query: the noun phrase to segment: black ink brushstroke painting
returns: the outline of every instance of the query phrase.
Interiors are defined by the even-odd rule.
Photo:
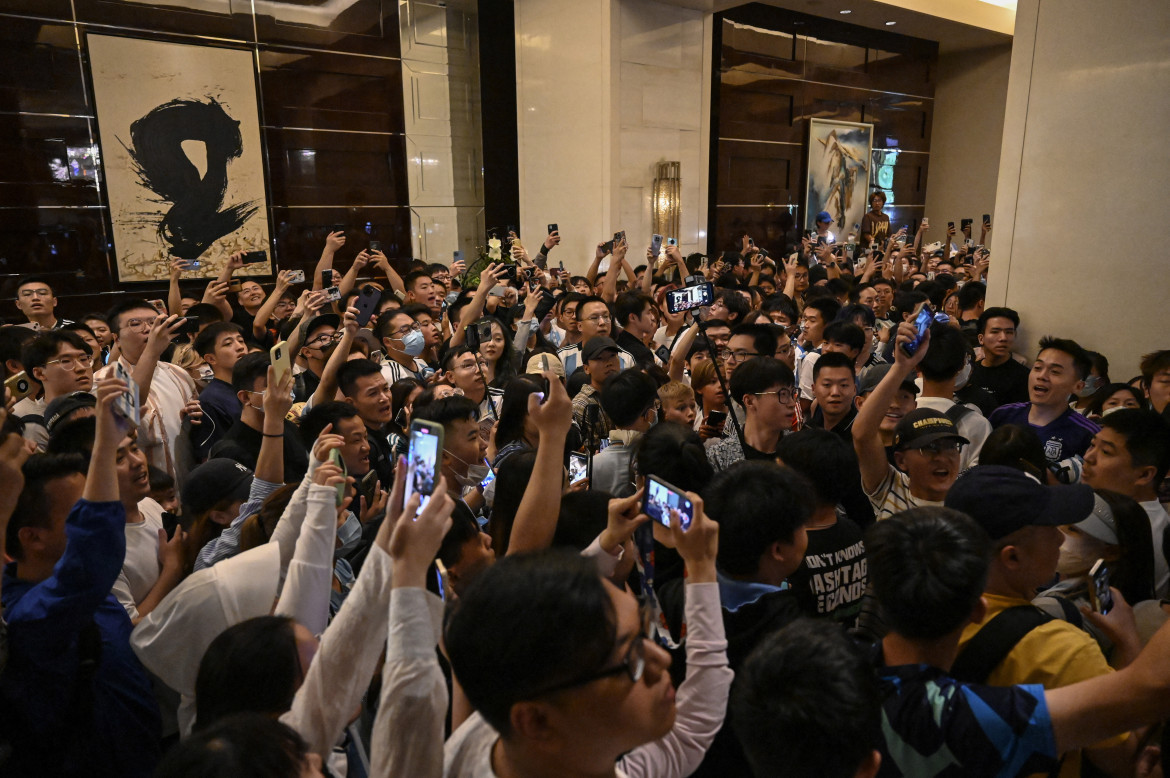
[[[127,148],[141,183],[173,206],[158,221],[157,232],[175,257],[198,258],[217,240],[241,228],[259,209],[253,200],[223,208],[230,162],[242,155],[243,145],[239,125],[213,97],[203,101],[178,98],[158,106],[130,125],[131,143]],[[206,171],[202,176],[181,145],[188,140],[202,141],[206,150]]]
[[[183,278],[217,277],[233,252],[266,250],[270,261],[246,266],[242,275],[271,274],[273,251],[271,240],[254,57],[245,49],[85,33],[112,235],[112,247],[119,282],[165,281],[169,277],[171,256],[200,260],[199,267],[185,272]]]

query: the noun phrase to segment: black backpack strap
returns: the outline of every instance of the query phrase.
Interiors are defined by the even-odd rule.
[[[950,420],[957,425],[961,419],[968,415],[977,412],[956,401],[944,414]]]
[[[1049,621],[1053,618],[1032,605],[1021,605],[1004,610],[989,621],[977,633],[962,649],[951,668],[949,676],[962,682],[983,684],[995,668],[1002,662],[1021,639],[1035,628]]]
[[[1057,596],[1054,598],[1063,612],[1063,619],[1078,628],[1083,629],[1084,625],[1083,615],[1074,603],[1065,597]]]

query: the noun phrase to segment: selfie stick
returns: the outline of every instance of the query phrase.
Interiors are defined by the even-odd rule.
[[[733,400],[731,396],[720,365],[718,363],[718,354],[716,353],[711,356],[717,362],[715,372],[721,389],[726,399],[729,411],[728,415],[732,423],[737,437],[741,444],[741,448],[746,446],[744,436],[733,407]],[[700,314],[695,320],[703,337],[711,348],[717,350],[713,341],[708,337],[706,332],[707,324]]]

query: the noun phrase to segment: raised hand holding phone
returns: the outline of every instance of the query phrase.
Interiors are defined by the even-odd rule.
[[[412,495],[403,506],[402,520],[393,521],[393,528],[386,549],[394,563],[392,571],[392,588],[407,587],[426,588],[426,574],[453,522],[451,516],[455,503],[447,491],[445,478],[439,476],[434,494],[423,509],[419,510],[419,495]]]
[[[649,516],[641,510],[644,488],[625,498],[611,499],[608,504],[608,512],[607,525],[599,537],[599,543],[602,549],[611,554],[616,554],[617,550],[632,538],[637,527],[650,520]]]
[[[314,443],[312,451],[312,456],[313,464],[318,466],[329,459],[329,454],[331,450],[338,448],[344,444],[344,440],[343,436],[332,432],[332,423],[325,426]]]
[[[663,528],[668,536],[669,542],[678,552],[686,564],[688,583],[716,582],[715,561],[718,549],[718,523],[705,515],[702,498],[694,492],[683,492],[691,503],[693,511],[693,517],[688,528],[684,530],[681,525],[678,513],[671,510],[669,528]],[[654,526],[657,538],[660,531],[658,526]]]

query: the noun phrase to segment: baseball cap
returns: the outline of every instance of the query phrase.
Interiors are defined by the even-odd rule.
[[[604,351],[611,350],[618,353],[620,349],[614,340],[605,336],[596,336],[585,343],[581,350],[582,360],[586,362],[599,357]]]
[[[960,434],[954,422],[943,414],[930,409],[920,408],[907,414],[895,427],[893,446],[895,450],[918,449],[940,439],[955,439],[963,443],[971,442]]]
[[[225,501],[247,500],[249,494],[254,473],[241,463],[225,458],[216,458],[207,461],[190,472],[181,490],[181,498],[184,516],[195,517]]]
[[[815,217],[817,222],[821,222],[830,223],[833,221],[832,216],[826,211],[821,211]]]
[[[994,541],[1028,526],[1055,526],[1067,524],[1078,524],[1090,516],[1095,506],[1094,491],[1086,484],[1044,486],[1034,477],[1016,468],[998,465],[978,465],[960,475],[948,492],[944,502],[945,506],[967,514],[983,526]]]
[[[560,359],[554,354],[543,353],[533,355],[529,360],[526,367],[526,374],[541,374],[545,371],[544,364],[547,363],[548,369],[562,379],[565,377],[564,366]]]
[[[863,370],[859,378],[858,394],[863,395],[874,390],[894,366],[893,364],[885,363],[871,366]],[[908,376],[902,381],[901,388],[917,395],[920,391],[912,377]]]
[[[321,314],[309,320],[304,332],[304,342],[308,342],[315,331],[322,327],[329,326],[336,329],[340,326],[341,318],[338,314],[330,313]]]
[[[80,409],[96,407],[96,398],[89,393],[80,391],[58,397],[53,400],[46,406],[43,417],[46,429],[51,436],[56,427],[70,414]]]
[[[1089,516],[1076,524],[1077,529],[1083,533],[1107,544],[1120,545],[1116,519],[1110,506],[1099,494],[1094,493],[1094,503],[1093,508]]]

